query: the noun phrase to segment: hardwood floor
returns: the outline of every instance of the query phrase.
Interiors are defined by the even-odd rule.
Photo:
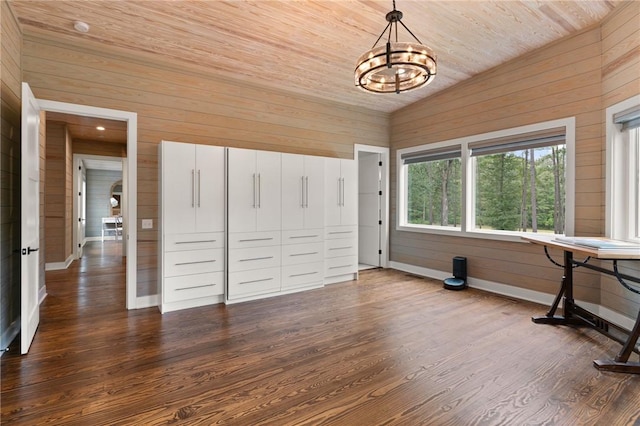
[[[619,345],[590,330],[532,324],[530,316],[545,312],[542,306],[511,300],[471,289],[458,293],[442,289],[441,283],[390,270],[362,271],[360,281],[333,285],[303,293],[227,306],[222,305],[160,315],[157,309],[125,311],[124,269],[120,256],[109,254],[109,242],[93,244],[86,259],[64,271],[46,272],[48,295],[41,308],[41,324],[29,355],[20,356],[17,345],[2,357],[1,424],[109,425],[212,424],[256,425],[261,424],[290,425],[640,425],[640,376],[600,372],[592,367],[592,359],[616,355]]]

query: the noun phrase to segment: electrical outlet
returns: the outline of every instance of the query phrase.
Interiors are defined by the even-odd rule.
[[[142,219],[142,229],[153,229],[153,219]]]

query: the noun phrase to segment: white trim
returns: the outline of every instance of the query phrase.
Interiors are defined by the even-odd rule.
[[[397,205],[396,226],[397,231],[417,232],[448,235],[462,237],[482,238],[515,241],[527,233],[512,231],[493,231],[481,232],[473,227],[473,214],[469,214],[474,205],[474,189],[472,184],[473,163],[470,159],[468,145],[473,142],[544,130],[559,127],[565,127],[566,150],[565,183],[565,235],[574,236],[575,199],[575,117],[565,118],[459,138],[423,145],[415,146],[398,150],[396,154],[397,192],[396,201]],[[456,145],[461,145],[461,172],[462,186],[461,227],[449,227],[414,225],[406,224],[406,196],[405,192],[407,175],[406,169],[402,163],[401,155],[428,149],[435,149]]]
[[[45,266],[45,271],[58,270],[63,270],[68,268],[75,258],[73,254],[70,254],[68,258],[65,261],[61,262],[54,262],[46,263]]]
[[[21,321],[21,316],[18,316],[9,326],[2,335],[0,339],[0,358],[4,354],[6,350],[14,339],[16,338],[20,331]]]
[[[38,300],[38,304],[41,304],[47,296],[48,294],[47,295],[46,285],[43,285],[39,290]]]
[[[127,209],[125,222],[132,225],[126,227],[124,234],[126,238],[127,253],[126,272],[126,309],[136,309],[137,305],[137,226],[137,182],[137,114],[133,112],[67,103],[48,100],[38,99],[38,103],[43,111],[58,112],[127,122],[127,190],[126,205],[132,207]]]
[[[159,304],[159,296],[160,295],[156,294],[154,295],[140,296],[136,298],[136,304],[135,309],[139,309],[153,307],[157,307]]]
[[[623,202],[627,202],[629,197],[624,197],[624,192],[629,189],[626,180],[629,176],[624,176],[629,172],[613,166],[616,164],[623,161],[626,154],[619,146],[619,142],[621,142],[622,133],[617,125],[613,122],[613,116],[617,113],[638,105],[640,105],[640,95],[636,95],[607,108],[605,113],[606,131],[605,164],[606,169],[605,176],[605,235],[610,238],[623,239],[627,238],[629,223],[615,224],[613,220],[614,212],[618,209],[624,209]],[[621,184],[621,188],[617,187]]]
[[[546,293],[512,286],[490,281],[468,277],[467,280],[469,287],[493,293],[512,298],[535,303],[549,307],[556,296]],[[606,320],[612,323],[620,326],[628,330],[632,329],[635,323],[635,319],[626,316],[603,306],[589,302],[575,300],[577,304]],[[390,268],[420,276],[441,280],[451,276],[451,273],[392,261],[390,264]]]
[[[382,226],[382,233],[381,237],[382,241],[381,248],[382,252],[381,259],[381,267],[386,268],[389,264],[389,220],[390,198],[390,149],[387,147],[383,147],[359,144],[354,144],[354,160],[358,162],[359,152],[364,152],[381,154],[383,166],[382,187],[382,210],[381,214]]]

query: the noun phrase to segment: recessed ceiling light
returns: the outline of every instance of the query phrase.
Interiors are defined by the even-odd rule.
[[[105,129],[106,128],[102,126],[98,126],[95,128],[99,131],[104,131]]]
[[[82,21],[75,21],[74,24],[74,29],[79,32],[83,33],[87,33],[88,32],[90,28],[88,24]]]

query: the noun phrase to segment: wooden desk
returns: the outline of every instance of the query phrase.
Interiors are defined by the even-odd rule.
[[[548,258],[556,265],[563,267],[564,272],[560,289],[546,316],[532,317],[534,323],[543,324],[588,326],[624,345],[614,360],[594,360],[594,366],[600,370],[629,373],[640,374],[640,362],[630,362],[629,358],[632,352],[640,353],[636,347],[637,342],[640,335],[640,310],[633,329],[629,331],[598,316],[575,304],[573,296],[573,267],[583,267],[616,277],[621,284],[631,291],[638,291],[628,285],[629,281],[640,283],[640,278],[618,273],[617,266],[617,260],[640,260],[640,250],[629,249],[619,250],[601,250],[555,241],[553,236],[537,236],[533,237],[523,237],[523,239],[535,244],[543,245]],[[561,265],[552,260],[547,251],[547,246],[564,250],[564,263]],[[603,268],[599,266],[588,264],[590,258],[613,261],[613,270]],[[627,335],[626,340],[611,333],[610,328],[616,329],[620,333]],[[555,315],[561,298],[563,302],[563,315]],[[587,257],[584,261],[577,261],[572,258],[575,254]]]

